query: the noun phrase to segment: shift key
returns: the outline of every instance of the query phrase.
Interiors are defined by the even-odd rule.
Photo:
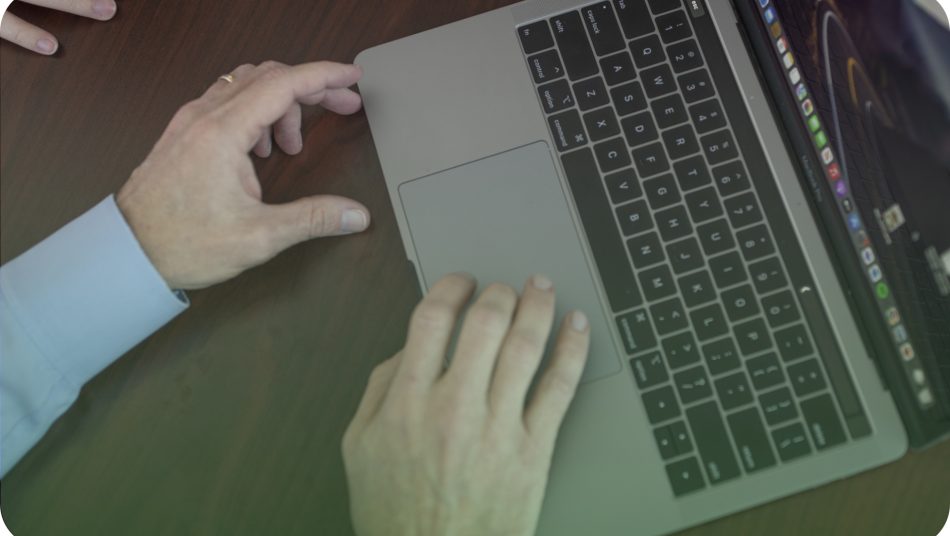
[[[757,409],[754,407],[729,415],[727,419],[737,448],[739,452],[739,458],[745,470],[750,473],[775,465],[776,461],[772,451],[771,445],[760,416]]]
[[[572,11],[550,19],[551,27],[569,77],[572,81],[587,77],[598,73],[599,68],[590,45],[584,25],[580,15],[577,11]]]
[[[740,472],[733,449],[720,412],[715,400],[686,409],[686,415],[708,479],[711,484],[717,484],[738,477]]]

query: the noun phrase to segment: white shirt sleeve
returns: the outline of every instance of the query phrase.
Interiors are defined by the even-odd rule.
[[[119,357],[187,308],[189,303],[183,293],[172,291],[148,259],[111,196],[29,250],[0,268],[0,474],[4,475],[45,433],[53,422],[75,401],[82,385]]]

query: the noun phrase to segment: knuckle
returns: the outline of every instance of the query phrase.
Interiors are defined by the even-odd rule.
[[[475,305],[469,312],[466,322],[478,329],[487,333],[496,333],[506,331],[510,323],[510,310],[499,304],[490,302]]]
[[[338,229],[339,219],[335,216],[334,212],[322,206],[311,204],[307,212],[309,233],[311,238],[322,236],[333,233]]]
[[[516,357],[522,357],[530,354],[539,352],[543,344],[543,340],[535,334],[524,331],[512,331],[506,343],[508,351]]]
[[[435,300],[424,300],[414,310],[411,322],[414,326],[423,331],[442,329],[450,327],[454,316],[454,312],[446,303]]]
[[[573,397],[577,383],[577,374],[574,370],[567,367],[562,366],[551,369],[547,382],[548,389],[560,397],[569,399]]]

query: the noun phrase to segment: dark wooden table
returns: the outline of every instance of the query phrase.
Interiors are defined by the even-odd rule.
[[[311,110],[305,122],[305,152],[294,158],[279,155],[258,162],[267,201],[278,202],[320,192],[350,196],[366,204],[374,215],[371,230],[356,237],[316,241],[293,248],[269,263],[212,289],[191,293],[192,308],[87,384],[77,402],[2,482],[2,517],[16,535],[350,534],[347,492],[338,444],[373,366],[401,347],[409,314],[419,295],[407,266],[365,116],[339,117]],[[100,23],[16,3],[11,11],[52,31],[62,43],[55,58],[42,57],[3,43],[0,49],[2,128],[0,139],[1,262],[10,260],[117,189],[148,152],[175,111],[236,65],[274,59],[291,64],[319,59],[350,61],[365,48],[511,3],[505,0],[367,2],[319,0],[120,0],[116,19]],[[950,442],[873,471],[687,531],[683,534],[872,534],[934,536],[945,520],[950,499]]]

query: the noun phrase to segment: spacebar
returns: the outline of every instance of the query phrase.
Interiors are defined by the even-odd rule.
[[[642,300],[623,243],[613,216],[613,211],[609,202],[591,150],[586,148],[562,155],[561,160],[581,219],[611,307],[615,313],[641,304]]]

